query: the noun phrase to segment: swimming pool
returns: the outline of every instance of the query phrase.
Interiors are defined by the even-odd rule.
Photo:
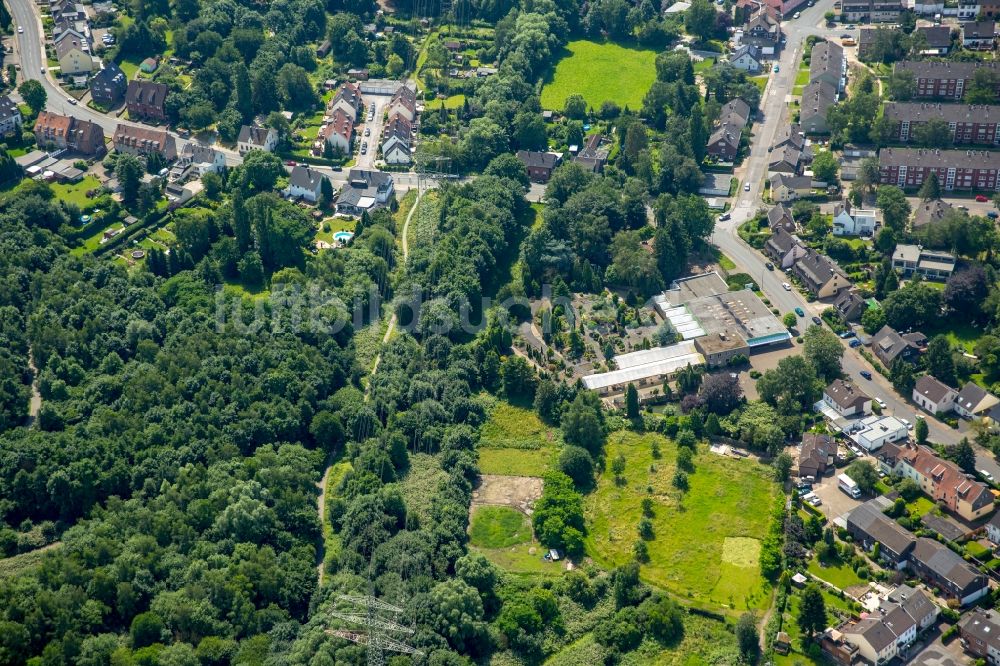
[[[354,235],[353,232],[343,231],[339,231],[333,234],[334,240],[342,244],[345,244],[351,241]]]

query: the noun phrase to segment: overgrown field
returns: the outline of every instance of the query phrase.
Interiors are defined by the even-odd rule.
[[[489,421],[482,426],[479,447],[479,467],[483,474],[522,476],[541,476],[554,462],[561,446],[561,434],[558,428],[547,426],[533,410],[518,407],[504,401],[495,401],[492,405]]]
[[[656,77],[655,64],[656,51],[632,48],[609,42],[601,43],[585,40],[579,40],[567,43],[566,54],[556,65],[551,80],[542,89],[541,102],[544,109],[562,110],[566,100],[571,94],[581,94],[589,107],[598,108],[604,101],[612,100],[622,107],[627,106],[633,110],[639,109],[645,96]]]
[[[648,543],[650,562],[641,568],[644,579],[696,604],[712,608],[727,608],[736,612],[767,607],[770,589],[759,573],[760,538],[766,533],[779,490],[767,470],[753,461],[726,458],[710,453],[702,444],[694,459],[695,471],[687,476],[691,487],[683,494],[672,485],[677,455],[677,445],[660,435],[616,432],[609,439],[605,460],[612,461],[621,453],[627,462],[622,484],[616,483],[608,467],[599,479],[598,488],[585,499],[588,522],[587,552],[599,563],[608,568],[626,563],[632,556],[642,514],[642,499],[649,496],[653,501],[653,537]],[[652,443],[658,442],[662,457],[653,459]]]

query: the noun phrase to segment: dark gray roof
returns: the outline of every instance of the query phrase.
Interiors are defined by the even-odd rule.
[[[254,125],[243,125],[238,137],[238,142],[243,143],[248,143],[259,146],[264,144],[271,128]]]
[[[796,273],[803,277],[807,278],[807,281],[812,283],[812,286],[817,288],[828,283],[835,275],[842,274],[842,272],[835,262],[828,257],[811,250],[795,264]]]
[[[740,98],[734,98],[722,106],[720,110],[720,117],[722,123],[729,121],[745,126],[749,119],[751,112],[751,108],[745,101]],[[735,119],[730,117],[735,115]]]
[[[785,186],[795,190],[800,189],[807,189],[811,187],[811,178],[804,176],[792,176],[788,174],[778,173],[771,178],[772,188],[780,186]]]
[[[790,251],[795,245],[800,245],[799,239],[787,232],[784,228],[779,226],[773,229],[772,234],[766,243],[777,253],[783,255]]]
[[[843,62],[844,52],[842,47],[828,40],[824,40],[815,44],[812,49],[810,57],[810,81],[814,81],[821,76],[833,77],[838,81],[843,73]]]
[[[896,638],[903,635],[917,624],[917,620],[909,615],[903,607],[899,606],[889,608],[882,618],[882,621],[891,631]]]
[[[914,390],[918,394],[922,395],[932,402],[937,403],[946,397],[948,393],[954,390],[931,375],[924,375],[917,379]]]
[[[894,521],[885,516],[877,506],[871,502],[867,502],[855,508],[847,517],[848,526],[853,525],[897,555],[905,554],[915,543],[915,537],[900,526]]]
[[[182,152],[183,156],[190,157],[193,163],[214,163],[219,153],[211,147],[191,142],[184,145]]]
[[[888,600],[899,605],[918,623],[928,615],[935,612],[936,606],[923,591],[904,584],[893,590],[888,596]]]
[[[962,389],[958,394],[956,399],[956,403],[967,411],[971,410],[975,407],[989,394],[985,389],[970,381]]]
[[[20,111],[16,104],[8,95],[0,96],[0,121],[5,121],[13,117],[20,117]]]
[[[918,229],[924,226],[941,221],[947,213],[953,209],[952,205],[939,199],[920,203],[915,210],[912,225],[913,229]]]
[[[949,548],[931,539],[921,537],[917,539],[912,556],[914,560],[933,572],[940,578],[948,581],[958,589],[963,591],[980,582],[985,586],[985,581],[982,574]]]
[[[974,609],[964,615],[959,622],[959,626],[964,634],[971,635],[985,644],[995,648],[1000,647],[1000,614],[993,610]]]
[[[551,169],[555,167],[559,157],[553,153],[536,151],[518,150],[517,155],[518,159],[522,161],[527,167],[544,168]]]
[[[769,225],[772,229],[776,229],[783,221],[793,221],[793,217],[790,210],[782,203],[779,204],[772,207],[768,212],[767,217]]]
[[[976,150],[947,150],[904,148],[883,148],[879,154],[879,162],[881,167],[901,166],[939,168],[982,169],[1000,169],[1000,153]]]
[[[845,409],[850,407],[861,408],[863,404],[872,399],[853,384],[840,379],[835,379],[824,391],[825,395],[840,407]]]
[[[897,638],[890,629],[884,624],[880,618],[866,618],[858,622],[849,628],[846,633],[859,635],[863,636],[866,640],[876,652],[880,652],[893,643]]]
[[[988,62],[977,60],[968,62],[949,61],[945,62],[935,61],[900,61],[895,66],[895,70],[906,71],[912,71],[916,79],[971,79],[976,69],[987,68],[997,70],[999,65],[995,62]]]
[[[297,165],[292,170],[289,177],[289,185],[318,192],[324,177],[321,173],[307,166],[301,165]]]
[[[817,115],[825,119],[828,108],[837,101],[837,89],[827,81],[821,79],[810,82],[803,90],[801,101],[800,119],[803,123],[810,118]]]
[[[886,118],[897,121],[924,122],[933,119],[939,119],[951,123],[988,122],[992,117],[994,122],[1000,122],[1000,105],[976,105],[927,102],[886,102],[884,106],[884,114]]]
[[[996,26],[994,21],[990,20],[984,20],[986,21],[966,22],[961,25],[964,39],[971,39],[988,40],[996,37]]]
[[[750,44],[743,44],[734,52],[730,55],[730,61],[737,60],[745,55],[746,55],[753,59],[759,63],[761,59],[761,51],[758,46]]]
[[[924,35],[926,40],[927,46],[933,48],[943,48],[950,47],[951,43],[951,29],[946,26],[924,26],[917,28],[917,32]]]

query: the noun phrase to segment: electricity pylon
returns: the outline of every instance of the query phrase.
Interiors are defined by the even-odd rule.
[[[406,634],[414,634],[413,630],[395,622],[403,609],[371,596],[338,595],[338,599],[361,609],[357,611],[350,610],[346,611],[332,610],[329,615],[361,628],[357,629],[327,629],[325,633],[367,647],[367,666],[385,666],[385,652],[422,655],[422,652],[390,636],[391,632]]]

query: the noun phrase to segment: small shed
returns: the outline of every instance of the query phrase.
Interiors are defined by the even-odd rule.
[[[807,585],[808,579],[800,572],[792,576],[791,581],[794,586],[801,588]]]
[[[158,60],[152,57],[148,57],[142,61],[139,68],[143,73],[150,74],[156,71],[158,67]]]
[[[776,635],[773,644],[774,650],[780,654],[787,655],[791,648],[791,640],[790,635],[783,631],[779,631]]]

